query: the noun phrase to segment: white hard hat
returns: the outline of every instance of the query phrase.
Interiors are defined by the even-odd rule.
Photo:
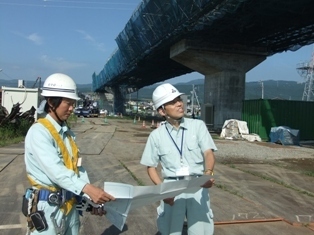
[[[180,93],[175,87],[168,83],[164,83],[166,84],[159,85],[154,91],[152,97],[153,103],[156,109],[160,108],[159,107],[181,95],[185,93]]]
[[[71,99],[78,100],[80,99],[77,94],[77,88],[75,83],[72,78],[64,74],[60,73],[57,73],[50,75],[44,82],[41,95],[45,97],[62,97]]]

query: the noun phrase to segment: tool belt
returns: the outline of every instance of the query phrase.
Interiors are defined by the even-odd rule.
[[[64,202],[69,200],[76,196],[75,194],[69,191],[63,190],[55,192],[45,189],[40,189],[38,195],[38,200],[41,201],[46,201],[49,203],[53,205],[61,205],[63,201]]]
[[[23,195],[22,210],[22,212],[27,218],[28,231],[32,232],[36,229],[39,232],[45,231],[48,227],[48,225],[46,219],[44,215],[44,211],[39,211],[37,207],[39,191],[29,188],[28,190],[27,188],[25,195]]]
[[[29,192],[35,193],[33,192],[38,192],[38,201],[47,201],[49,204],[54,205],[61,205],[63,201],[64,202],[69,200],[76,196],[75,194],[69,191],[64,190],[56,191],[56,192],[45,189],[38,189],[40,190],[34,189],[27,189],[27,190],[24,196],[25,198],[25,199],[29,200],[31,195],[31,193]]]
[[[52,205],[59,206],[63,205],[67,201],[72,200],[76,195],[69,191],[63,190],[56,191],[52,191],[45,189],[36,189],[28,188],[25,193],[23,197],[22,209],[22,213],[27,217],[28,227],[30,231],[34,231],[35,229],[40,232],[45,231],[48,227],[45,216],[43,211],[38,211],[37,207],[38,201],[46,201]]]

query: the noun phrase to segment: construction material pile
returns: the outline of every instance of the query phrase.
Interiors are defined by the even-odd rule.
[[[36,109],[32,105],[31,109],[28,110],[24,112],[20,112],[21,107],[19,102],[13,105],[10,114],[5,107],[0,105],[0,126],[2,126],[12,123],[10,124],[15,124],[15,126],[18,126],[21,122],[22,120],[26,120],[30,125],[35,122],[35,117],[34,117]]]

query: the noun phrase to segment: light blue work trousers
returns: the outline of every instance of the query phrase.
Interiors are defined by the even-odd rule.
[[[77,235],[79,234],[80,224],[79,214],[74,205],[69,214],[65,216],[61,210],[59,208],[58,210],[55,217],[57,224],[61,232],[61,220],[64,219],[64,233],[60,235]],[[48,226],[47,230],[40,232],[36,230],[29,234],[34,235],[54,235],[59,234],[57,230],[56,230],[52,220],[50,216],[54,211],[56,208],[56,206],[52,205],[45,201],[39,201],[37,205],[37,209],[39,210],[43,210],[45,214],[45,218],[47,222]]]
[[[193,194],[188,194],[184,193],[179,195],[175,197],[174,205],[172,206],[165,204],[162,200],[160,205],[157,209],[158,218],[157,219],[157,225],[159,232],[163,235],[181,235],[185,218],[187,219],[188,233],[190,235],[212,235],[214,232],[214,227],[213,214],[210,208],[210,204],[209,189],[203,188]]]

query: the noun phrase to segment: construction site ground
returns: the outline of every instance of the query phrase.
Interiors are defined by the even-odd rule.
[[[215,235],[267,235],[307,235],[314,234],[314,197],[313,176],[303,173],[314,168],[314,154],[308,158],[302,160],[298,158],[287,160],[286,164],[279,164],[275,159],[273,163],[267,162],[233,158],[228,161],[225,157],[222,162],[217,156],[215,171],[215,186],[210,189],[211,203],[214,214],[215,228]],[[135,185],[153,185],[146,172],[146,168],[139,163],[147,138],[152,129],[140,122],[123,118],[110,119],[100,117],[98,118],[83,118],[72,124],[72,130],[77,134],[77,140],[83,159],[83,164],[88,172],[91,183],[103,187],[104,182],[117,182]],[[21,143],[0,148],[0,235],[20,235],[26,233],[26,219],[21,212],[22,197],[29,184],[26,177],[24,161],[24,143]],[[122,232],[113,226],[105,216],[101,217],[95,216],[85,213],[81,220],[82,225],[80,235],[107,235],[124,234],[135,235],[144,234],[153,235],[158,234],[156,223],[156,211],[157,203],[130,211]],[[220,139],[213,139],[219,149],[233,142]],[[186,234],[185,226],[182,234]],[[260,146],[263,143],[255,143]]]

